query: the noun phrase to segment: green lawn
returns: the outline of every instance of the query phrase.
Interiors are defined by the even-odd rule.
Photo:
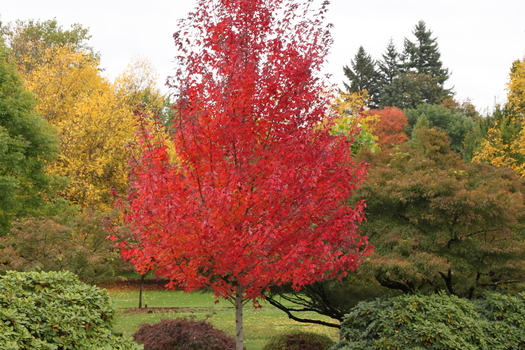
[[[200,292],[186,293],[178,291],[145,291],[143,303],[156,312],[150,313],[135,313],[131,311],[138,306],[138,291],[109,291],[119,311],[116,320],[116,330],[128,335],[132,334],[137,330],[140,323],[154,323],[163,319],[190,316],[200,319],[206,319],[217,327],[233,336],[235,332],[235,314],[233,305],[223,299],[216,304],[214,294]],[[263,302],[263,307],[259,309],[254,309],[251,304],[245,305],[244,319],[245,343],[247,350],[260,350],[272,335],[288,329],[299,329],[326,334],[337,340],[338,336],[335,329],[322,326],[299,323],[291,320],[281,311]],[[157,312],[156,308],[181,308],[175,312]],[[302,316],[332,321],[328,318],[324,318],[315,313],[310,313]]]

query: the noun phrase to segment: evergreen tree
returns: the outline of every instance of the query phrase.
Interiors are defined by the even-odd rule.
[[[385,52],[382,56],[382,60],[378,62],[378,68],[381,79],[379,97],[379,104],[381,107],[390,106],[395,106],[403,108],[403,105],[398,102],[403,100],[404,84],[402,80],[397,79],[404,70],[404,66],[402,64],[400,55],[397,51],[392,39],[390,39]]]
[[[449,70],[447,68],[443,68],[443,65],[436,38],[432,38],[432,31],[426,29],[426,25],[424,21],[419,21],[415,27],[413,33],[416,38],[417,39],[413,42],[405,38],[403,58],[405,59],[405,65],[408,70],[412,70],[419,74],[426,74],[433,78],[437,78],[438,84],[442,87],[445,82],[450,76]]]
[[[351,63],[351,69],[348,65],[343,67],[344,73],[349,81],[349,85],[344,81],[344,86],[349,93],[357,92],[367,89],[370,99],[370,108],[375,108],[379,105],[380,83],[380,75],[376,68],[376,63],[370,55],[366,53],[366,52],[362,46],[360,46],[357,53]]]
[[[383,73],[384,84],[381,90],[380,101],[380,106],[395,106],[403,109],[414,108],[421,104],[438,104],[453,95],[451,89],[444,89],[444,83],[450,76],[449,70],[443,67],[436,38],[432,38],[432,32],[426,29],[425,22],[421,21],[415,26],[413,33],[417,40],[413,42],[405,38],[404,45],[404,52],[398,56],[391,41],[387,48],[387,52],[383,57],[381,72],[387,72],[388,74]],[[397,74],[392,78],[395,67],[394,63],[397,63]],[[394,59],[399,59],[398,63]]]
[[[387,46],[386,51],[382,56],[382,60],[378,62],[378,70],[381,77],[382,84],[387,85],[392,84],[394,80],[399,74],[402,70],[402,66],[400,60],[400,56],[393,42],[393,39],[391,38]]]

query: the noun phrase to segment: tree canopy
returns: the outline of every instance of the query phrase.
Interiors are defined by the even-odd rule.
[[[0,204],[0,234],[5,234],[9,227],[10,220],[15,217],[20,217],[25,215],[38,214],[40,209],[46,206],[46,201],[52,198],[60,179],[46,174],[46,167],[56,159],[58,148],[56,132],[35,110],[36,103],[33,94],[25,90],[23,81],[8,58],[8,49],[0,38]]]
[[[525,132],[523,126],[525,122],[525,59],[513,62],[509,75],[509,80],[507,86],[507,95],[508,101],[504,107],[492,119],[492,124],[483,139],[479,148],[475,153],[474,160],[479,161],[487,162],[499,167],[508,167],[514,170],[521,176],[525,176]]]
[[[366,240],[358,234],[357,226],[362,220],[362,202],[352,205],[344,204],[365,176],[365,167],[353,160],[348,137],[332,135],[331,128],[335,118],[326,86],[318,76],[332,40],[322,19],[327,3],[318,11],[308,10],[312,2],[246,0],[213,2],[200,0],[192,17],[182,22],[174,37],[179,52],[179,68],[171,84],[177,91],[172,137],[178,160],[171,159],[163,142],[154,142],[146,127],[142,135],[142,156],[133,166],[127,220],[132,227],[137,245],[124,246],[126,255],[138,268],[154,266],[156,273],[169,278],[171,287],[182,286],[189,291],[209,285],[216,294],[235,302],[237,314],[237,349],[242,350],[242,305],[247,300],[257,298],[269,286],[290,282],[295,288],[326,278],[340,276],[357,267],[366,248]]]
[[[72,203],[101,210],[109,210],[113,205],[112,190],[122,193],[127,192],[127,165],[128,155],[124,146],[133,144],[136,123],[133,110],[138,109],[155,115],[163,107],[164,101],[160,92],[155,86],[155,72],[146,60],[136,60],[112,83],[101,75],[99,58],[88,45],[89,31],[76,23],[68,30],[62,28],[55,20],[41,22],[37,21],[18,22],[3,28],[4,34],[8,39],[12,56],[18,70],[22,73],[26,88],[38,97],[37,110],[58,132],[60,150],[57,160],[48,165],[48,173],[69,179],[68,185],[60,194]]]
[[[94,58],[99,57],[88,44],[88,41],[91,37],[88,29],[77,23],[72,25],[70,29],[64,29],[58,23],[56,19],[43,21],[38,20],[18,21],[4,25],[0,23],[0,33],[5,39],[11,51],[11,55],[18,66],[19,71],[24,77],[36,68],[49,57],[44,54],[51,48],[57,48],[66,46],[71,47],[78,52],[86,52]]]
[[[372,165],[367,182],[361,188],[357,198],[367,198],[367,221],[362,226],[362,230],[370,239],[375,251],[369,262],[362,266],[384,286],[410,293],[440,290],[460,296],[472,296],[485,288],[507,287],[524,281],[525,271],[522,263],[525,252],[523,230],[525,219],[523,212],[525,188],[523,180],[510,170],[479,163],[466,163],[449,149],[447,137],[441,132],[421,125],[413,132],[410,146],[394,152],[379,152],[370,156],[369,161]]]

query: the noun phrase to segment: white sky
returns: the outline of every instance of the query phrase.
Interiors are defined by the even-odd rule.
[[[344,79],[341,66],[350,64],[360,45],[376,59],[380,59],[391,37],[401,52],[404,37],[413,39],[412,32],[414,25],[422,19],[437,38],[444,65],[452,71],[447,87],[454,86],[457,99],[461,101],[470,98],[482,113],[496,102],[505,102],[505,86],[512,61],[525,57],[525,0],[377,0],[356,1],[352,0],[331,0],[328,22],[334,23],[333,35],[334,41],[325,71],[332,74],[332,82],[341,86]],[[56,18],[65,30],[74,22],[90,29],[92,37],[90,43],[102,56],[101,64],[111,79],[123,71],[132,58],[139,55],[148,58],[159,72],[163,84],[165,77],[172,74],[174,50],[172,35],[175,30],[177,19],[184,17],[194,8],[195,0],[104,0],[77,1],[73,0],[0,0],[0,21],[5,23],[21,19],[46,20]]]

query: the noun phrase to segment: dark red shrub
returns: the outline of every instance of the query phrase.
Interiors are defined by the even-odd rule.
[[[189,318],[179,318],[175,319],[167,319],[155,324],[143,324],[133,336],[138,343],[143,344],[145,350],[177,350],[181,349],[188,350],[228,350],[235,349],[235,339],[207,322],[202,320],[200,321]]]

